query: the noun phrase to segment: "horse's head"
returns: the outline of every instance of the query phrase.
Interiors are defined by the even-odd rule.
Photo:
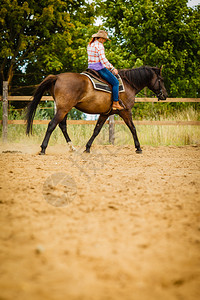
[[[166,89],[164,85],[164,80],[162,76],[161,75],[162,70],[162,66],[159,68],[156,67],[152,68],[153,72],[154,73],[152,78],[148,87],[155,93],[158,98],[158,102],[160,100],[166,100],[166,99],[168,96]]]

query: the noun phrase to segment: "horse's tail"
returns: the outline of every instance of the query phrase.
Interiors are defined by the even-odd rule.
[[[27,128],[26,129],[26,134],[29,135],[30,131],[32,134],[32,127],[33,121],[37,107],[45,91],[48,91],[56,81],[57,80],[57,76],[55,75],[49,75],[40,83],[36,90],[34,94],[33,99],[28,106],[26,117]]]

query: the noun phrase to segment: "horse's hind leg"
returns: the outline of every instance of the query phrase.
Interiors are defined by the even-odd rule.
[[[67,113],[63,120],[59,123],[59,126],[64,136],[66,141],[70,147],[71,152],[72,151],[76,150],[72,144],[71,140],[67,132],[67,125],[66,127],[67,123]]]
[[[104,124],[108,117],[108,115],[100,115],[96,125],[92,136],[86,145],[86,150],[84,151],[90,153],[90,149],[93,142],[96,137],[99,133]]]
[[[67,143],[71,142],[71,140],[67,132],[66,122],[67,120],[67,113],[63,120],[59,123],[59,126],[65,138]]]
[[[133,123],[132,116],[132,115],[131,111],[125,110],[121,111],[120,110],[119,114],[123,119],[126,124],[129,128],[132,134],[134,140],[136,151],[136,153],[142,153],[142,149],[141,149],[139,141],[137,135],[136,129]]]
[[[46,132],[45,137],[43,141],[41,146],[41,150],[40,155],[45,154],[45,151],[47,147],[50,137],[52,133],[56,127],[63,119],[66,114],[66,112],[60,111],[58,110],[57,112],[51,121],[49,122],[48,127]]]

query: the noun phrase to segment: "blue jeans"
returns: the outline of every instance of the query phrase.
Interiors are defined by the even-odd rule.
[[[98,72],[102,77],[104,79],[112,85],[113,99],[113,101],[118,101],[119,87],[119,82],[115,76],[106,68],[102,68],[104,69],[98,70]]]

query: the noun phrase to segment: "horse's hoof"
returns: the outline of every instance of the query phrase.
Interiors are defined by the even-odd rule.
[[[142,153],[142,149],[137,149],[136,152],[137,154],[141,154]]]
[[[71,152],[77,151],[75,147],[73,146],[72,142],[68,142],[69,150]]]
[[[86,153],[90,153],[90,149],[85,148],[87,149],[83,152]]]
[[[45,155],[45,152],[41,152],[43,151],[39,152],[39,155]]]
[[[70,146],[69,151],[72,152],[76,152],[77,151],[75,147],[74,146]]]

